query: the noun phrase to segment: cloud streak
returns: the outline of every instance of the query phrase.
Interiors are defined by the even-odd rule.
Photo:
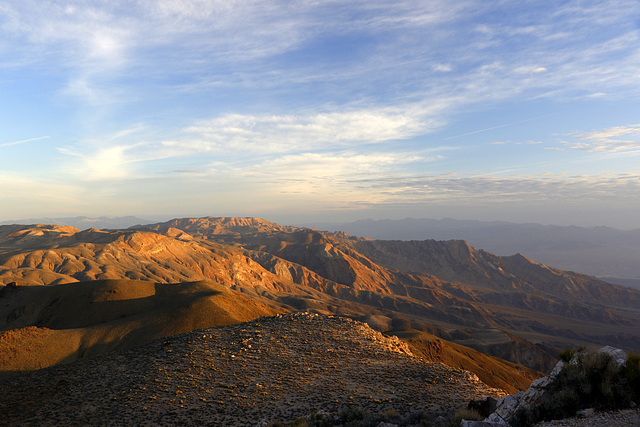
[[[566,148],[591,152],[620,152],[640,149],[640,124],[634,124],[636,125],[618,126],[599,131],[569,134],[567,135],[580,141],[564,141]]]
[[[41,136],[43,137],[38,137],[21,140],[3,143],[0,143],[0,147],[6,147],[11,146],[18,145],[30,142],[37,141],[50,138],[49,136]]]

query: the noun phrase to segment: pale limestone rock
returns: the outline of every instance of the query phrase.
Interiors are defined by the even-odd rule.
[[[598,351],[602,352],[610,355],[616,360],[619,365],[623,365],[626,363],[627,359],[627,355],[623,350],[619,349],[609,346],[605,346]]]

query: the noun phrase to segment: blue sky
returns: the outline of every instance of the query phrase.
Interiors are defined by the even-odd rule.
[[[0,3],[0,220],[48,216],[135,215],[145,217],[204,216],[258,216],[285,223],[339,222],[362,218],[440,217],[640,228],[640,4],[637,0],[583,1],[319,1],[212,1],[208,0],[66,1],[21,0]]]

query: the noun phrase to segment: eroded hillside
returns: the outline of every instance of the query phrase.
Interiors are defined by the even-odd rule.
[[[127,279],[169,283],[209,280],[275,310],[304,310],[363,318],[384,317],[390,321],[376,324],[379,330],[399,333],[407,329],[428,333],[543,371],[553,366],[556,349],[581,344],[614,345],[630,350],[640,350],[640,292],[607,284],[591,277],[549,268],[521,256],[501,257],[471,247],[463,241],[384,242],[358,238],[341,233],[326,233],[316,230],[282,226],[256,218],[208,218],[181,219],[127,230],[79,230],[67,227],[37,225],[0,227],[0,282],[56,285],[88,280]],[[393,327],[391,320],[404,320],[402,328]]]

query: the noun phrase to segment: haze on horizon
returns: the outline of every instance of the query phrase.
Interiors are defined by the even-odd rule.
[[[284,223],[308,221],[340,222],[364,218],[452,218],[639,228],[640,192],[640,45],[639,41],[640,3],[634,0],[544,2],[422,1],[221,1],[213,0],[67,1],[63,2],[27,0],[0,4],[0,221],[20,218],[86,216],[257,216]]]

